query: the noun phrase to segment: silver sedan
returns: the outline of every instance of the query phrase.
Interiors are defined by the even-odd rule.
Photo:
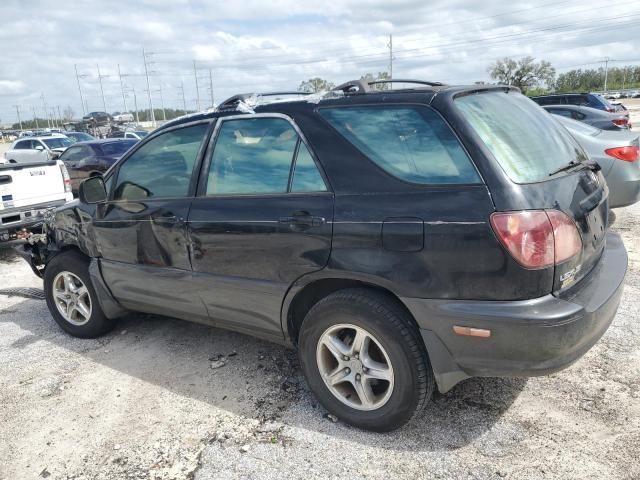
[[[628,206],[640,200],[640,148],[638,132],[627,131],[605,131],[575,120],[557,116],[553,117],[568,130],[589,155],[594,160],[600,165],[609,187],[609,201],[611,209]]]

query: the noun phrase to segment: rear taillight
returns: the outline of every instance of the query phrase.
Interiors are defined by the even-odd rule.
[[[72,189],[70,180],[70,176],[66,167],[64,163],[60,162],[60,168],[63,179],[64,184],[65,192],[66,193],[72,192]]]
[[[540,269],[560,263],[579,253],[582,247],[580,236],[574,221],[565,214],[557,210],[530,210],[532,211],[498,212],[491,215],[491,224],[500,241],[516,261],[526,268],[535,269]]]
[[[608,155],[617,159],[622,160],[629,162],[633,162],[640,159],[640,148],[637,146],[626,146],[622,147],[618,147],[606,149],[605,152]]]
[[[616,119],[612,120],[613,123],[618,126],[622,127],[626,127],[628,123],[628,120],[625,118],[619,118],[621,119]]]

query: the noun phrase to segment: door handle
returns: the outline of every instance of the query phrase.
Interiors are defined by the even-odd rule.
[[[154,219],[157,223],[168,224],[176,224],[182,222],[182,218],[179,218],[175,215],[162,215],[160,216],[154,218],[156,219]]]

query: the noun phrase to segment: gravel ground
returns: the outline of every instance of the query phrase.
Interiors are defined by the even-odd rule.
[[[640,479],[640,324],[640,203],[619,212],[615,228],[623,234],[631,261],[623,299],[615,321],[603,339],[574,366],[553,376],[524,379],[469,379],[444,395],[437,395],[423,415],[404,428],[391,434],[371,434],[331,421],[306,388],[294,352],[250,337],[175,320],[140,315],[124,318],[114,332],[98,340],[77,340],[63,333],[52,320],[42,299],[0,295],[0,479],[253,479],[343,478],[356,479],[421,478],[494,479]],[[0,250],[0,288],[41,288],[41,283],[22,261]]]

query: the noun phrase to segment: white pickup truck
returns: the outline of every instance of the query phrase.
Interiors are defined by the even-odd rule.
[[[73,200],[69,175],[63,162],[59,160],[54,160],[22,164],[7,163],[4,159],[0,159],[0,247],[9,244],[27,239],[31,233],[40,233],[42,224],[48,211],[69,201]]]

